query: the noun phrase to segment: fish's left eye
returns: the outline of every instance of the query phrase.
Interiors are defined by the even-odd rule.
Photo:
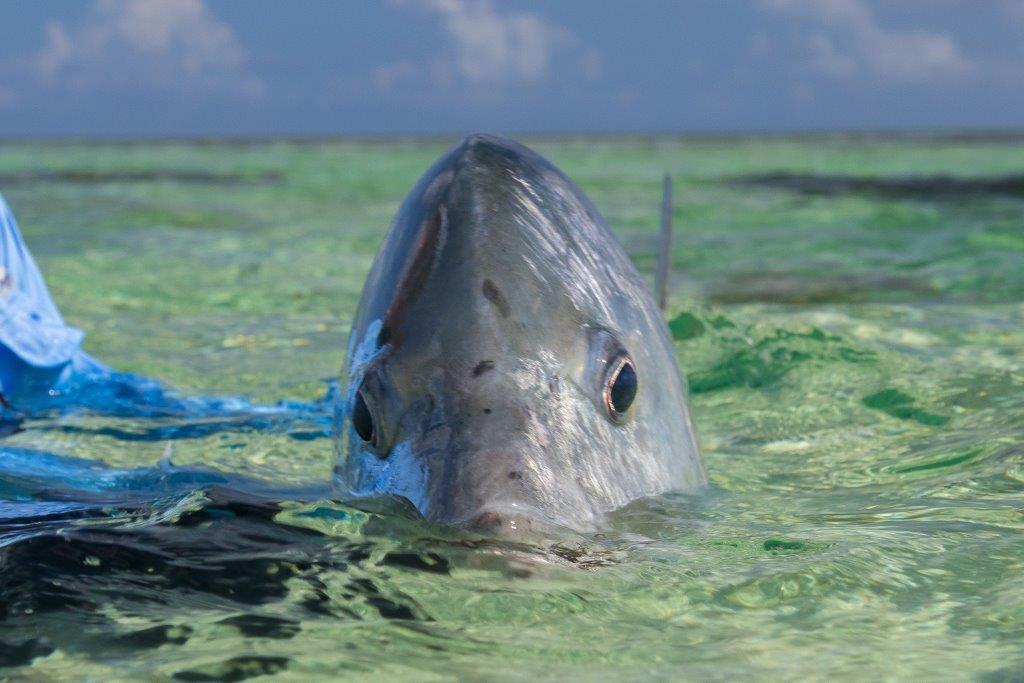
[[[354,430],[361,440],[373,447],[377,446],[377,430],[375,426],[372,413],[365,399],[364,393],[364,389],[360,388],[356,393],[351,415],[352,423]]]
[[[604,386],[604,402],[611,418],[617,421],[622,421],[635,400],[638,388],[638,382],[635,368],[630,358],[626,356],[619,356],[610,366]]]

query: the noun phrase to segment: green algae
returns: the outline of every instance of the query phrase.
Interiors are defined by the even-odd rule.
[[[911,419],[925,425],[936,426],[944,425],[949,421],[948,417],[925,410],[917,406],[913,397],[896,389],[888,388],[864,397],[862,401],[864,405],[875,410],[879,410],[899,419]]]

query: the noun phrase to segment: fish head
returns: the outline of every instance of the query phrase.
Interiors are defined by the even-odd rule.
[[[428,170],[403,202],[372,265],[349,338],[347,391],[340,406],[338,478],[353,496],[391,495],[406,498],[427,520],[504,536],[559,526],[585,532],[600,528],[604,514],[637,498],[674,490],[696,490],[705,480],[671,337],[646,285],[590,201],[566,176],[533,151],[504,138],[473,134],[454,147]]]

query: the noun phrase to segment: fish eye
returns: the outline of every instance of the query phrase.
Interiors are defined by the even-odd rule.
[[[638,382],[635,368],[630,358],[626,356],[620,356],[611,363],[604,386],[604,402],[611,418],[617,422],[623,421],[629,409],[634,402],[638,388]]]
[[[362,441],[376,448],[377,433],[372,413],[366,401],[364,394],[364,389],[361,387],[356,393],[351,415],[353,427],[356,433]]]

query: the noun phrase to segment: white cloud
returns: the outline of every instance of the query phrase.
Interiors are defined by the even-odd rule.
[[[77,90],[85,90],[108,87],[126,87],[186,94],[213,93],[254,98],[265,94],[265,84],[251,69],[248,55],[230,27],[212,15],[202,0],[95,0],[87,19],[80,26],[68,27],[57,21],[48,22],[45,29],[45,45],[33,58],[35,75],[45,84]]]
[[[437,59],[425,69],[428,76],[438,85],[451,85],[459,82],[475,86],[511,84],[538,84],[548,79],[559,58],[564,57],[584,78],[595,79],[600,72],[601,62],[598,52],[583,45],[577,36],[566,28],[553,24],[538,14],[530,12],[504,12],[497,10],[491,0],[394,0],[398,6],[413,6],[437,15],[451,43],[451,51]],[[374,74],[376,84],[393,87],[397,78],[410,78],[420,69],[410,69],[408,60],[378,68]]]
[[[575,42],[575,37],[568,30],[548,23],[538,15],[525,12],[499,14],[489,0],[431,0],[427,7],[440,16],[445,29],[454,41],[457,54],[457,66],[460,76],[473,83],[516,81],[535,82],[543,79],[547,74],[554,47]]]
[[[812,66],[822,73],[836,78],[871,77],[884,81],[903,82],[923,82],[960,79],[975,72],[978,66],[963,53],[956,41],[946,34],[922,30],[892,30],[880,26],[869,5],[863,0],[764,0],[764,6],[773,11],[805,18],[820,26],[807,40]]]

